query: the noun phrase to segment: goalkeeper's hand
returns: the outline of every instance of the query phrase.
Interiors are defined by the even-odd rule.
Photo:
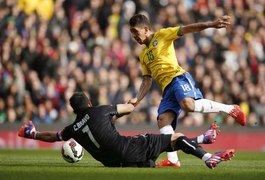
[[[33,125],[32,121],[27,122],[29,123],[23,125],[18,132],[18,136],[31,139],[35,139],[36,131],[34,124]]]

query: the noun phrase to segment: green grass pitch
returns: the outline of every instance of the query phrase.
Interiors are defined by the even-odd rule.
[[[186,154],[180,152],[179,155],[181,159],[182,165],[180,169],[164,167],[162,168],[109,168],[103,167],[100,163],[95,161],[87,152],[80,162],[74,164],[70,164],[64,161],[59,150],[0,150],[0,180],[8,180],[12,179],[21,180],[27,179],[28,180],[44,180],[61,179],[65,180],[70,179],[75,179],[98,180],[103,179],[110,180],[114,179],[117,180],[127,180],[134,179],[138,180],[145,179],[152,180],[161,179],[165,180],[174,179],[182,180],[184,179],[205,180],[209,179],[213,180],[220,179],[224,180],[233,179],[247,180],[252,179],[256,180],[259,179],[265,179],[265,153],[251,152],[237,152],[232,161],[226,162],[222,162],[215,170],[208,169],[201,160]],[[163,154],[159,158],[160,161],[166,154]]]

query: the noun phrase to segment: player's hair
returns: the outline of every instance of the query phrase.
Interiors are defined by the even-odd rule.
[[[81,112],[88,107],[89,102],[90,104],[88,97],[82,92],[76,92],[71,96],[70,100],[70,104],[73,109],[74,113],[76,114]]]
[[[136,14],[130,19],[129,23],[131,27],[142,26],[148,26],[151,30],[151,24],[149,20],[145,15],[141,14]]]

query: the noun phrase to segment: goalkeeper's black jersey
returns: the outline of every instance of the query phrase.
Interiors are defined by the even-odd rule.
[[[82,113],[78,114],[74,123],[64,128],[61,134],[63,139],[63,140],[67,140],[71,138],[75,139],[78,143],[82,145],[84,149],[86,149],[94,158],[102,163],[107,166],[120,166],[122,154],[124,144],[126,137],[120,136],[118,132],[113,124],[111,120],[117,113],[116,106],[104,105],[105,106],[90,107],[83,111]]]

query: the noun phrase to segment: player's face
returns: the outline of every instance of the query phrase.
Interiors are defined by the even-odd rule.
[[[144,28],[140,27],[131,27],[130,30],[132,37],[136,41],[140,44],[143,45],[141,44],[146,44],[147,40],[147,36],[146,35],[148,30],[145,26]]]

